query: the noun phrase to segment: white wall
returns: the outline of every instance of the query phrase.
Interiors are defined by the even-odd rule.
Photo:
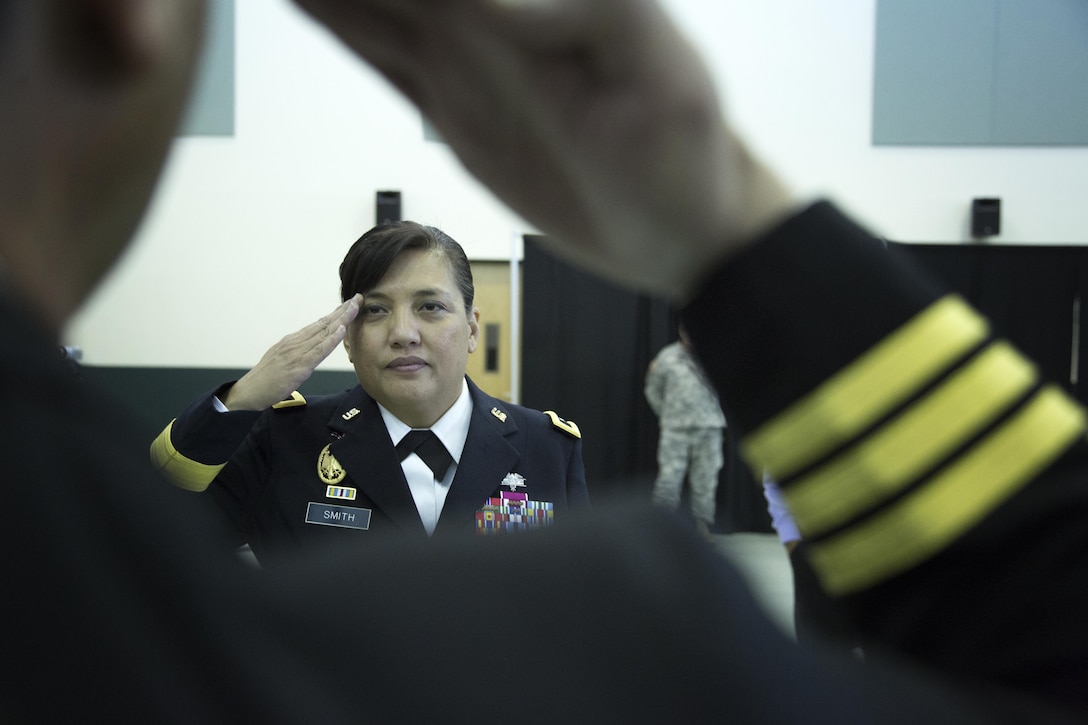
[[[1088,193],[1088,148],[947,148],[874,147],[870,145],[874,33],[876,0],[776,0],[712,2],[699,0],[672,0],[669,5],[682,25],[707,56],[721,83],[726,108],[736,126],[802,195],[830,195],[890,239],[914,242],[959,242],[968,240],[970,199],[994,195],[1002,198],[1002,232],[999,242],[1069,244],[1088,243],[1088,228],[1081,213]]]
[[[464,172],[443,145],[423,141],[419,114],[378,78],[284,0],[237,0],[236,73],[236,135],[231,138],[179,138],[156,200],[130,253],[70,328],[67,341],[83,348],[88,365],[247,367],[276,339],[325,313],[338,302],[337,266],[347,246],[373,223],[374,191],[400,189],[405,217],[439,226],[461,242],[472,259],[507,258],[512,235],[531,230]],[[830,195],[890,239],[924,242],[965,242],[971,198],[998,195],[1003,201],[1001,242],[1067,244],[1088,242],[1081,201],[1088,197],[1088,148],[873,148],[869,142],[875,0],[665,0],[666,5],[702,50],[720,81],[729,118],[802,196]],[[350,369],[345,356],[338,352],[324,365],[328,369]]]

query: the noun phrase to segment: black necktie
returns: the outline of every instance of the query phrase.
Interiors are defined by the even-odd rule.
[[[428,430],[412,430],[395,446],[401,462],[414,451],[432,471],[436,479],[442,481],[453,459],[442,443],[432,431]]]

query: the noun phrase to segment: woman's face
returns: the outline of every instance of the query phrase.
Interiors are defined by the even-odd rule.
[[[460,394],[467,364],[467,356],[477,348],[479,310],[467,311],[445,255],[433,250],[408,250],[396,258],[383,278],[365,294],[358,316],[348,329],[345,346],[363,389],[398,418],[412,427],[429,427],[450,408]]]

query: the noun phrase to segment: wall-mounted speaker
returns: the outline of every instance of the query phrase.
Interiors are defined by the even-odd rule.
[[[397,191],[376,191],[376,205],[375,224],[378,225],[389,222],[401,221],[401,192]]]
[[[971,219],[971,235],[975,238],[989,237],[1000,234],[1001,198],[976,198],[972,200]]]

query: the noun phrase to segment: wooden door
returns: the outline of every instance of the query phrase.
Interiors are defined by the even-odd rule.
[[[495,397],[505,400],[512,400],[512,361],[510,336],[514,333],[511,315],[510,262],[474,261],[471,263],[475,288],[475,305],[480,309],[480,336],[478,348],[468,359],[467,371],[469,376],[482,390]]]

